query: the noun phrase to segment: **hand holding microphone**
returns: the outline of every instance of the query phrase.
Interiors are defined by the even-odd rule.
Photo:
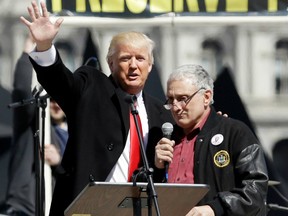
[[[157,168],[161,169],[165,168],[166,179],[167,181],[168,175],[169,164],[172,160],[173,156],[173,147],[175,144],[176,143],[172,140],[171,139],[170,141],[173,130],[173,126],[171,123],[167,122],[162,125],[162,129],[163,137],[157,144],[155,148],[155,164]]]

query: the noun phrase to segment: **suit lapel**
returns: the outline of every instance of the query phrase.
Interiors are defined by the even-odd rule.
[[[147,114],[148,119],[149,131],[154,124],[155,126],[155,122],[159,122],[157,120],[159,119],[160,111],[150,99],[149,95],[144,94],[144,91],[143,94],[143,98]],[[155,116],[156,115],[158,116]]]
[[[126,137],[130,127],[129,118],[129,106],[127,102],[126,103],[124,99],[126,95],[127,94],[120,89],[121,88],[116,88],[115,91],[115,97],[111,100],[114,100],[114,102],[119,104],[120,105],[115,107],[119,107],[120,116],[121,116],[125,129],[126,135]]]
[[[119,87],[115,82],[113,79],[113,78],[110,74],[109,78],[111,82],[112,86],[107,89],[109,92],[111,100],[115,105],[116,108],[119,113],[119,115],[121,118],[125,131],[125,140],[126,138],[130,127],[129,120],[129,107],[128,103],[126,103],[124,99],[126,95],[126,93],[119,88]]]

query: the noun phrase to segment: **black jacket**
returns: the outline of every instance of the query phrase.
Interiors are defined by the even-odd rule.
[[[268,187],[268,177],[266,165],[263,152],[259,142],[249,128],[243,123],[237,120],[217,115],[213,108],[207,120],[197,138],[195,144],[194,167],[194,182],[201,184],[208,184],[210,189],[206,196],[200,201],[199,205],[209,204],[213,209],[217,216],[223,215],[260,216],[266,215],[266,211],[265,204]],[[176,127],[173,137],[180,129]]]
[[[31,61],[37,73],[38,80],[45,89],[55,100],[61,107],[66,115],[68,123],[69,138],[62,161],[63,172],[57,179],[52,202],[50,216],[62,216],[65,209],[89,182],[89,176],[92,175],[95,181],[104,181],[119,158],[124,149],[129,129],[129,105],[124,101],[125,93],[114,83],[112,78],[107,76],[94,68],[87,66],[83,66],[72,73],[64,66],[58,54],[56,63],[48,67],[42,67],[38,65],[31,59]],[[147,147],[147,155],[150,166],[154,165],[155,146],[162,136],[161,125],[167,121],[172,121],[171,113],[163,108],[163,103],[143,93],[143,97],[148,117],[149,129],[149,135]]]

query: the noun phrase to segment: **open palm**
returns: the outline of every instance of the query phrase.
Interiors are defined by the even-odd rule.
[[[52,23],[49,18],[49,13],[47,10],[46,4],[44,2],[40,2],[41,7],[42,11],[42,14],[41,14],[36,2],[34,1],[31,3],[32,7],[28,7],[28,11],[31,19],[31,22],[26,19],[22,16],[20,18],[23,23],[28,27],[33,38],[37,46],[37,48],[36,46],[37,51],[44,51],[50,48],[52,44],[52,42],[56,36],[58,32],[63,21],[63,18],[61,18],[57,19],[55,23]]]

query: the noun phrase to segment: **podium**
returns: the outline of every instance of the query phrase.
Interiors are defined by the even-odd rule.
[[[150,210],[152,210],[152,215],[156,215],[153,203],[148,197],[147,188],[148,190],[147,183],[137,183],[134,186],[131,182],[125,183],[95,182],[90,182],[68,207],[65,211],[65,216],[117,216],[131,216],[135,215],[148,216],[148,212],[149,200],[151,206]],[[185,184],[155,183],[155,188],[158,198],[158,202],[161,215],[165,216],[186,215],[205,195],[209,191],[209,186],[205,184]]]

